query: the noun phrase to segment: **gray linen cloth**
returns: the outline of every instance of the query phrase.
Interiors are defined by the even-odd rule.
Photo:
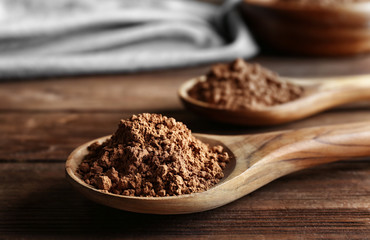
[[[0,0],[0,79],[86,74],[126,72],[187,66],[220,61],[228,61],[238,57],[248,58],[256,54],[257,48],[250,36],[248,31],[234,7],[238,0],[230,0],[219,6],[207,3],[187,0],[7,0]]]

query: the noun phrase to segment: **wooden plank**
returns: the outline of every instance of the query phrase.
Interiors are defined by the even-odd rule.
[[[0,160],[4,162],[19,161],[64,161],[72,150],[78,146],[86,142],[96,138],[111,134],[116,130],[119,120],[130,116],[135,112],[90,113],[48,112],[10,112],[0,115]],[[370,120],[370,112],[361,108],[356,110],[351,110],[350,114],[346,111],[332,111],[314,116],[308,119],[280,126],[268,127],[249,127],[227,126],[207,121],[183,110],[165,111],[158,111],[166,115],[174,117],[179,121],[184,122],[193,132],[215,134],[246,134],[298,128],[322,125],[345,123]]]
[[[177,89],[183,81],[201,74],[206,71],[205,67],[186,70],[175,70],[167,72],[136,74],[138,75],[126,75],[83,77],[73,78],[40,80],[38,81],[16,82],[0,83],[0,110],[24,110],[24,109],[56,111],[60,110],[75,111],[145,111],[149,106],[154,109],[171,109],[179,107],[180,103],[177,97]]]
[[[351,238],[366,239],[370,234],[370,166],[368,161],[343,162],[328,165],[296,173],[280,179],[253,193],[231,204],[209,212],[178,216],[163,216],[143,215],[115,210],[92,203],[71,189],[64,177],[64,162],[68,154],[77,146],[94,138],[113,133],[119,120],[139,112],[159,112],[185,122],[193,132],[224,134],[238,134],[370,120],[369,103],[357,105],[353,108],[336,109],[301,121],[280,126],[259,128],[228,126],[209,122],[183,110],[176,94],[177,87],[187,79],[204,73],[208,66],[195,68],[129,75],[83,77],[0,83],[0,173],[2,177],[0,184],[0,238],[27,238],[42,239],[59,238],[120,238],[125,237],[138,238],[151,237],[160,239],[165,238],[237,238],[241,239],[260,238],[270,239],[325,238]],[[328,59],[260,57],[255,60],[285,76],[323,76],[360,73],[369,73],[370,56],[361,56],[354,58]]]
[[[368,66],[370,65],[370,55],[363,54],[363,55],[345,57],[330,58],[301,57],[273,56],[260,56],[251,60],[261,64],[278,73],[282,76],[303,77],[310,77],[333,76],[351,75],[362,74],[369,74],[370,70]]]
[[[207,72],[210,66],[155,72],[150,72],[132,75],[128,74],[124,75],[98,76],[76,77],[16,82],[10,82],[0,83],[0,111],[11,110],[69,111],[139,111],[143,112],[149,109],[160,111],[180,108],[180,103],[177,97],[177,89],[185,80],[198,76]],[[294,76],[298,77],[358,74],[370,73],[370,56],[363,56],[355,58],[323,59],[299,58],[267,57],[260,57],[250,60],[254,62],[258,62],[284,76]]]
[[[0,235],[4,238],[57,238],[80,238],[118,238],[127,237],[138,238],[151,237],[161,239],[165,237],[186,239],[191,238],[252,238],[279,239],[316,238],[341,238],[345,236],[350,238],[367,239],[370,233],[370,161],[357,161],[336,163],[299,172],[282,178],[245,197],[223,207],[207,212],[186,215],[168,216],[138,214],[121,211],[98,205],[89,201],[74,191],[64,178],[64,163],[0,163],[0,175],[3,176],[0,182]]]

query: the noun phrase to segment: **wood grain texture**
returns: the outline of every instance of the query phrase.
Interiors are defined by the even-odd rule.
[[[187,80],[203,74],[208,70],[209,66],[180,70],[174,70],[163,72],[152,72],[133,75],[122,75],[78,77],[52,79],[17,82],[7,82],[1,83],[0,92],[0,112],[7,111],[62,111],[95,112],[126,111],[136,112],[160,110],[164,111],[181,109],[177,93],[178,87]],[[250,60],[259,63],[277,72],[282,76],[293,77],[310,77],[365,74],[370,73],[370,55],[364,55],[353,58],[327,58],[319,59],[278,57],[270,56],[260,57]]]
[[[135,214],[112,209],[93,203],[74,191],[64,177],[64,162],[69,153],[77,146],[92,139],[110,134],[115,130],[119,119],[140,112],[160,112],[184,122],[195,132],[215,134],[235,134],[258,133],[278,130],[370,120],[370,103],[363,103],[336,109],[293,123],[272,127],[237,127],[209,122],[184,110],[176,95],[177,87],[186,80],[204,73],[208,66],[195,68],[128,75],[79,77],[0,83],[0,238],[11,239],[29,239],[102,238],[113,239],[124,238],[187,239],[193,238],[202,239],[262,239],[333,238],[366,239],[370,234],[370,189],[370,168],[369,161],[341,162],[298,172],[279,179],[241,199],[218,209],[202,213],[178,216],[162,216]],[[354,58],[323,59],[264,56],[253,59],[284,76],[297,77],[307,77],[360,74],[369,73],[370,55],[365,55]],[[150,93],[150,88],[156,92]]]
[[[2,137],[0,139],[0,162],[21,162],[28,161],[32,162],[51,161],[64,162],[71,151],[78,146],[92,139],[111,134],[115,131],[118,125],[119,119],[131,116],[134,112],[93,113],[45,112],[9,112],[0,114],[0,132]],[[337,110],[314,116],[308,119],[279,126],[265,127],[245,127],[231,126],[207,121],[190,113],[183,110],[173,111],[158,111],[161,113],[175,118],[180,121],[184,122],[192,131],[197,133],[218,134],[248,134],[282,130],[333,124],[348,123],[362,121],[370,121],[370,113],[367,106],[349,110]]]
[[[205,71],[207,69],[201,67],[185,71],[175,70],[166,72],[161,74],[157,73],[145,73],[134,75],[116,75],[100,77],[95,76],[87,77],[79,77],[62,79],[53,79],[33,81],[26,81],[21,84],[9,82],[10,83],[2,83],[0,90],[0,110],[13,110],[36,109],[42,111],[58,111],[60,110],[93,112],[100,111],[104,112],[115,111],[144,111],[149,107],[152,109],[172,109],[178,107],[178,103],[176,90],[181,83],[192,76],[196,76]]]
[[[293,239],[301,237],[335,237],[340,238],[346,235],[350,238],[363,238],[370,233],[370,214],[368,198],[370,191],[370,161],[357,161],[336,163],[296,173],[280,179],[241,199],[218,209],[197,214],[164,216],[129,213],[94,204],[74,191],[64,178],[64,163],[15,163],[0,163],[0,174],[5,177],[0,183],[2,193],[0,197],[0,231],[3,237],[32,237],[36,239],[53,236],[78,238],[82,236],[86,238],[124,237],[141,238],[148,237],[159,238],[163,237],[188,239],[192,237],[203,238],[258,238],[264,237],[268,239],[284,238]]]

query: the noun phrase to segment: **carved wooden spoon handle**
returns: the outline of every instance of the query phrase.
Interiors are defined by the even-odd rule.
[[[349,76],[334,78],[329,78],[324,80],[320,86],[319,91],[323,93],[329,94],[336,98],[338,102],[346,103],[363,100],[370,100],[370,75],[359,75],[357,76]],[[334,101],[334,99],[331,100]]]
[[[263,160],[258,162],[258,164],[266,163],[275,165],[279,168],[284,170],[285,174],[295,171],[313,166],[341,160],[345,160],[362,157],[370,156],[370,122],[361,122],[363,123],[348,124],[302,129],[294,131],[285,132],[275,135],[274,139],[265,145],[263,150],[266,154],[264,155]]]

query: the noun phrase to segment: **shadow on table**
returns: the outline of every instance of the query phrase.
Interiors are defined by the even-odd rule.
[[[212,224],[205,222],[205,218],[213,221],[218,219],[212,219],[215,215],[208,212],[183,215],[156,215],[132,213],[103,206],[90,201],[79,194],[71,188],[67,182],[61,182],[56,186],[32,193],[8,210],[5,219],[1,220],[6,224],[0,227],[0,232],[6,232],[13,236],[37,236],[37,239],[44,237],[50,239],[50,236],[68,237],[82,235],[80,236],[96,238],[120,236],[129,237],[140,237],[166,235],[185,235],[192,234],[199,235],[208,234],[214,230]],[[223,213],[226,210],[218,209],[219,213]]]

